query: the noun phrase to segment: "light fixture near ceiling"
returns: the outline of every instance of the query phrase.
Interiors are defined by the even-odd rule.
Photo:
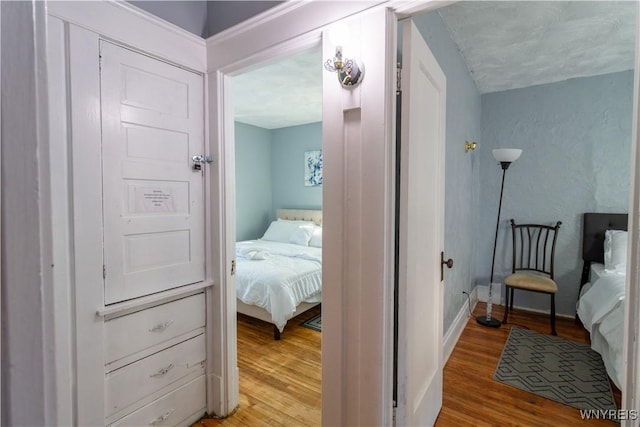
[[[324,64],[324,68],[328,71],[337,73],[338,79],[341,85],[348,88],[357,86],[362,80],[364,76],[364,67],[362,63],[358,64],[355,59],[343,58],[342,50],[342,46],[336,46],[334,58],[327,60]]]

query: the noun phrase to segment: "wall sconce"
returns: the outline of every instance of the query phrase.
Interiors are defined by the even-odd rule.
[[[474,142],[465,141],[465,152],[472,151],[476,149],[477,148],[477,144],[478,143]]]
[[[364,67],[362,63],[358,65],[354,59],[343,58],[341,46],[337,46],[334,58],[328,60],[324,63],[324,67],[327,71],[336,72],[340,83],[344,87],[353,87],[361,83],[364,75]]]

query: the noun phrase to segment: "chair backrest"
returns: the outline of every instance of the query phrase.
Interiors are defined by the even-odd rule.
[[[511,221],[513,244],[512,273],[519,271],[533,271],[548,274],[552,280],[554,277],[554,267],[555,249],[558,231],[562,222],[558,221],[555,225],[533,224],[516,224],[512,218]]]

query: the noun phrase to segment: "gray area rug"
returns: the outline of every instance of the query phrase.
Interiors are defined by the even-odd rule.
[[[321,314],[318,314],[300,324],[302,325],[301,326],[321,332]]]
[[[579,409],[608,411],[617,409],[607,374],[600,355],[587,345],[576,343],[554,336],[538,333],[524,328],[512,327],[493,378],[506,384]]]

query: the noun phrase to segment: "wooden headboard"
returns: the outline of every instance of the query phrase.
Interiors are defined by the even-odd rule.
[[[292,220],[300,220],[313,221],[317,225],[322,227],[322,210],[289,209],[277,209],[276,214],[277,218],[281,219]]]
[[[580,288],[589,280],[590,267],[592,262],[600,263],[604,263],[604,243],[605,231],[610,229],[623,230],[627,230],[628,214],[624,213],[583,213],[582,256],[584,262],[581,281]]]

